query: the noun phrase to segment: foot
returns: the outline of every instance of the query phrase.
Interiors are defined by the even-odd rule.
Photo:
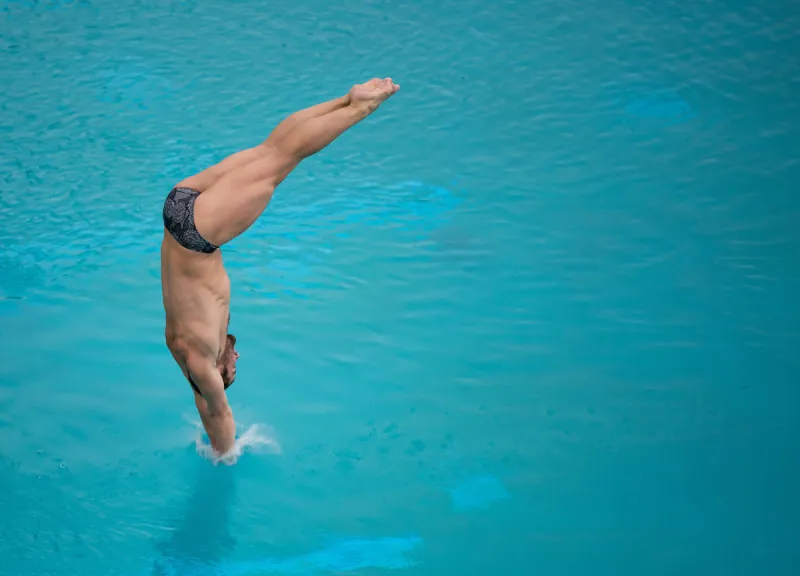
[[[370,113],[374,112],[380,105],[384,101],[395,93],[400,89],[399,85],[393,83],[392,78],[379,79],[375,78],[363,84],[356,85],[349,91],[350,101],[350,105],[363,109]]]

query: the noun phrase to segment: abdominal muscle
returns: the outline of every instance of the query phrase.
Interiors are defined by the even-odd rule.
[[[168,346],[185,371],[185,355],[193,349],[213,350],[217,359],[224,350],[229,318],[230,282],[224,268],[220,249],[208,254],[195,253],[181,246],[165,231],[161,252],[161,269],[163,300],[166,316],[165,334]]]

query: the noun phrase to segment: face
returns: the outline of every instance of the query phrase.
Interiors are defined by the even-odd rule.
[[[236,338],[232,335],[228,334],[226,341],[226,348],[222,358],[220,369],[223,380],[226,389],[232,385],[236,377],[236,365],[239,355],[235,348]]]

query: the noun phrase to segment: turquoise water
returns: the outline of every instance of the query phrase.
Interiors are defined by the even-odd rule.
[[[717,1],[345,2],[4,0],[0,14],[0,495],[0,575],[73,576],[321,574],[496,575],[790,575],[800,564],[798,485],[800,294],[800,102],[800,14],[790,2]],[[344,93],[352,83],[377,75],[392,75],[404,88],[374,116],[295,171],[256,226],[224,251],[232,282],[232,325],[242,356],[230,400],[243,432],[253,425],[277,444],[248,451],[233,467],[213,466],[197,454],[191,392],[164,346],[158,258],[161,203],[176,180],[264,137],[286,113]]]

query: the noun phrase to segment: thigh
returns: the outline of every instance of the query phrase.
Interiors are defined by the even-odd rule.
[[[262,149],[260,145],[252,148],[246,149],[233,154],[227,157],[218,163],[182,181],[175,186],[191,188],[200,192],[204,192],[216,184],[223,176],[232,171],[248,164],[257,158]]]
[[[238,236],[248,229],[264,211],[270,200],[275,188],[297,164],[296,160],[273,148],[267,148],[248,162],[224,174],[213,186],[197,197],[194,209],[195,225],[199,234],[210,243],[220,246]]]

